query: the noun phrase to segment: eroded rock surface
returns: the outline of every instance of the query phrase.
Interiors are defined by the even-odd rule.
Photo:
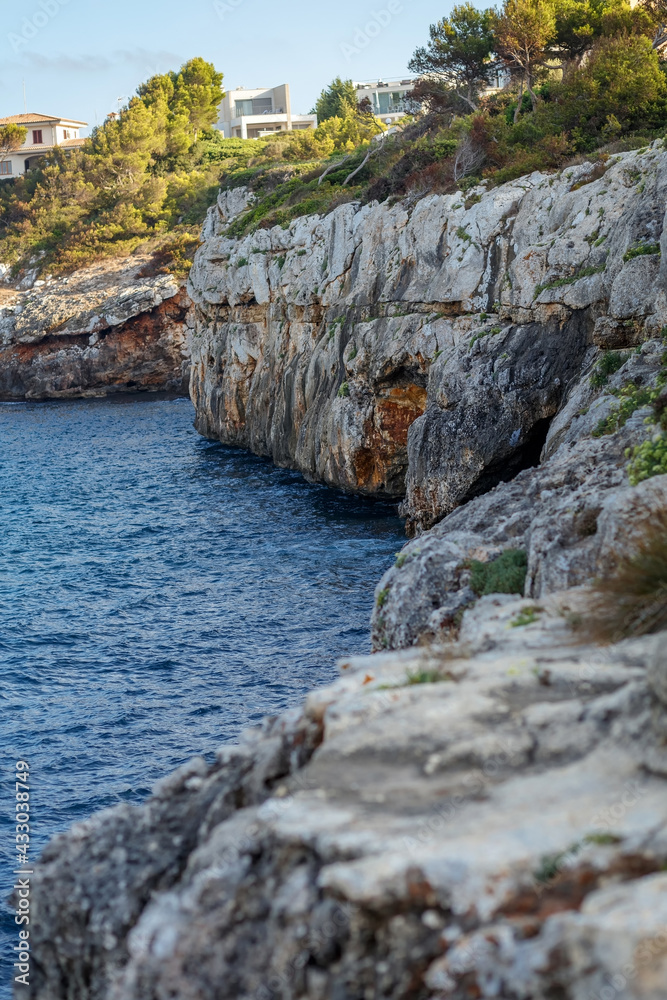
[[[226,237],[225,226],[246,207],[247,192],[224,192],[210,213],[189,283],[197,314],[193,348],[192,394],[201,433],[248,448],[330,484],[365,493],[405,497],[402,509],[412,535],[431,527],[458,506],[537,463],[551,424],[582,383],[603,350],[634,347],[667,324],[664,269],[660,254],[667,186],[667,158],[660,140],[649,149],[612,156],[603,169],[586,162],[555,176],[536,173],[492,190],[423,198],[413,203],[342,205],[325,217],[298,218],[288,229],[259,230],[240,241]]]
[[[170,275],[150,275],[151,257],[134,256],[129,259],[99,263],[64,278],[39,282],[28,291],[5,291],[0,304],[0,399],[11,400],[98,396],[114,392],[157,390],[187,392],[189,380],[189,323],[191,319],[191,305],[183,287]]]
[[[52,842],[41,862],[33,891],[36,998],[90,1000],[223,1000],[320,1000],[387,997],[396,1000],[492,1000],[583,1000],[614,984],[622,1000],[663,1000],[667,971],[667,774],[664,635],[603,649],[577,646],[565,618],[581,597],[572,590],[545,601],[533,625],[510,627],[529,602],[507,596],[485,598],[465,615],[459,643],[345,661],[340,681],[309,696],[304,706],[248,735],[239,748],[225,748],[211,768],[198,759],[161,784],[144,807],[120,806],[95,817]]]
[[[476,599],[469,587],[469,560],[491,561],[507,548],[525,550],[528,564],[524,595],[540,598],[548,593],[590,583],[593,578],[610,574],[623,556],[630,554],[656,510],[667,507],[667,476],[661,474],[632,487],[628,480],[626,451],[656,432],[648,406],[637,409],[617,431],[592,437],[592,433],[619,403],[611,391],[633,382],[651,388],[663,369],[664,341],[655,339],[644,343],[639,354],[634,352],[603,389],[594,389],[587,378],[578,385],[571,405],[566,406],[551,427],[542,464],[519,473],[511,482],[505,483],[453,511],[437,525],[408,544],[377,586],[372,638],[376,649],[400,648],[446,635],[459,618],[461,609]]]

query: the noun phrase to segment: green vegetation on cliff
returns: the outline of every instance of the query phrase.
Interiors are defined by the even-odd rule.
[[[328,151],[311,135],[298,142],[281,136],[248,171],[228,171],[222,181],[227,186],[247,184],[258,197],[253,207],[233,224],[228,233],[239,236],[258,227],[285,225],[298,215],[328,211],[347,200],[371,201],[436,192],[466,192],[481,181],[496,185],[536,170],[558,170],[580,158],[599,159],[602,172],[609,153],[643,146],[667,130],[667,68],[663,59],[661,25],[665,14],[649,1],[631,8],[628,0],[506,0],[501,11],[475,9],[469,2],[454,8],[450,16],[431,26],[429,42],[415,53],[409,67],[422,75],[412,91],[413,115],[407,115],[398,129],[379,139],[353,130],[345,143],[340,133],[358,123],[364,109],[350,107],[348,82],[336,79],[317,104],[328,114],[335,105],[342,117],[329,118],[319,130],[332,128],[333,149]],[[490,92],[498,73],[505,86]]]
[[[273,190],[281,188],[276,204],[289,200],[290,182],[298,187],[300,178],[331,156],[348,156],[364,146],[384,128],[367,109],[345,104],[346,84],[323,93],[334,111],[344,109],[344,116],[330,115],[315,131],[282,133],[270,141],[226,139],[213,127],[222,95],[222,75],[200,58],[191,60],[178,71],[153,77],[141,86],[124,110],[98,127],[79,151],[56,150],[43,158],[38,167],[18,179],[0,184],[0,261],[11,264],[16,272],[29,265],[54,273],[64,273],[102,257],[131,253],[137,248],[153,250],[160,269],[185,274],[189,270],[203,220],[221,185],[249,184],[261,190],[270,203]],[[327,190],[322,197],[300,198],[300,213],[323,210],[331,202]],[[280,218],[291,217],[287,208]]]
[[[222,95],[222,75],[200,58],[190,60],[177,72],[155,76],[142,85],[124,110],[98,127],[80,150],[66,151],[56,149],[42,160],[38,168],[17,179],[0,183],[0,258],[18,268],[32,261],[53,272],[72,270],[99,257],[125,254],[148,241],[161,248],[165,264],[187,269],[191,245],[196,244],[199,224],[217,192],[221,163],[228,157],[220,134],[212,129]]]
[[[128,253],[140,247],[153,250],[161,268],[185,274],[198,241],[199,227],[219,187],[247,186],[255,193],[254,205],[228,228],[229,236],[240,236],[259,227],[286,226],[299,215],[328,212],[343,202],[420,196],[429,192],[462,192],[462,203],[470,204],[467,192],[481,181],[496,185],[536,170],[559,170],[574,158],[599,158],[601,171],[609,152],[638,147],[664,134],[667,127],[667,77],[662,56],[667,16],[660,0],[644,0],[631,9],[629,0],[506,0],[500,12],[463,3],[430,28],[428,41],[413,56],[409,67],[420,75],[411,96],[412,113],[387,134],[366,100],[357,106],[352,81],[336,78],[317,100],[320,123],[316,130],[281,133],[268,140],[225,139],[212,127],[222,93],[222,75],[201,59],[192,59],[178,71],[150,78],[119,116],[98,127],[80,151],[53,151],[27,176],[0,184],[0,260],[19,270],[29,265],[56,273],[68,271],[103,256]],[[642,245],[632,253],[653,253],[655,248]]]

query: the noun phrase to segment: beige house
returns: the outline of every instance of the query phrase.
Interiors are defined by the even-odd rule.
[[[315,114],[303,115],[293,114],[291,110],[289,84],[285,84],[271,89],[260,88],[250,89],[239,87],[226,94],[219,108],[220,112],[216,126],[226,138],[263,138],[275,132],[317,128],[317,118]]]
[[[87,126],[85,122],[32,113],[27,113],[0,118],[0,125],[16,124],[24,127],[28,130],[25,142],[21,148],[4,156],[0,155],[0,180],[18,176],[29,170],[39,158],[56,147],[66,148],[75,148],[81,146],[86,139],[79,137],[80,130]]]

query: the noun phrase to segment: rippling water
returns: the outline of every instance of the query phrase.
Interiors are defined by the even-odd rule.
[[[3,899],[11,883],[13,832],[8,816],[15,808],[9,784],[16,759],[26,759],[31,767],[34,848],[40,850],[51,835],[94,811],[120,801],[144,798],[156,779],[199,752],[210,756],[218,745],[234,740],[243,727],[299,701],[306,691],[333,678],[337,656],[367,650],[373,587],[404,539],[394,506],[354,498],[307,482],[297,473],[278,469],[256,457],[202,439],[193,429],[190,401],[126,398],[117,400],[0,405],[0,675],[4,787],[2,818]],[[5,962],[17,930],[7,909],[3,921]],[[4,966],[0,996],[9,996],[10,969]]]

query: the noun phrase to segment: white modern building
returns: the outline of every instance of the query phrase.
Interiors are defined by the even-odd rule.
[[[317,128],[317,117],[313,114],[303,115],[293,114],[291,110],[289,84],[285,84],[270,89],[262,88],[248,89],[240,87],[228,92],[221,103],[219,118],[216,126],[226,138],[263,138],[275,132]]]
[[[374,114],[384,122],[393,124],[407,112],[405,102],[406,94],[413,89],[418,77],[386,82],[382,80],[354,84],[358,103],[367,97],[370,101]],[[490,85],[482,90],[482,94],[489,95],[501,90],[510,82],[510,73],[502,67],[496,67]]]
[[[86,139],[79,137],[80,130],[87,126],[86,122],[33,113],[27,113],[0,118],[0,126],[15,124],[28,129],[24,145],[17,150],[0,156],[0,180],[18,176],[28,171],[37,161],[42,156],[56,147],[68,149],[80,147]]]
[[[369,99],[374,114],[384,122],[393,124],[406,113],[405,98],[408,92],[412,90],[415,82],[412,77],[398,81],[383,82],[383,80],[354,83],[358,103],[365,99]]]

